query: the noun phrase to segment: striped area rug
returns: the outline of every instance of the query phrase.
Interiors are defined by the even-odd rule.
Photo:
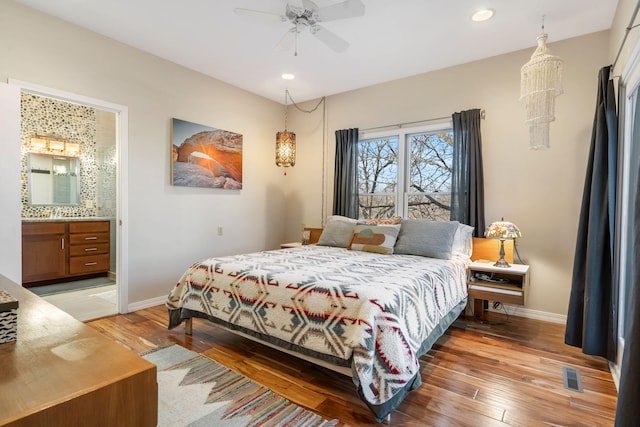
[[[314,413],[294,404],[266,388],[208,358],[177,345],[174,345],[143,354],[142,357],[156,365],[158,372],[158,426],[221,426],[230,427],[259,426],[334,427],[339,421],[327,421]]]

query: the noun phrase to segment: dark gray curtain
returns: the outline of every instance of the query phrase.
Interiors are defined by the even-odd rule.
[[[452,169],[451,207],[450,219],[475,227],[474,232],[475,237],[482,237],[485,229],[484,190],[481,135],[480,129],[481,115],[480,108],[452,114],[454,139]]]
[[[613,81],[609,79],[610,65],[601,69],[599,73],[597,102],[580,216],[565,337],[565,343],[581,348],[585,354],[602,356],[614,362],[616,355],[617,327],[617,306],[618,302],[617,289],[613,280],[613,253],[615,230],[615,205],[617,166],[617,117],[614,87]]]
[[[359,131],[356,127],[351,129],[339,130],[335,131],[336,137],[335,167],[334,182],[334,193],[333,214],[345,216],[356,219],[358,218],[358,172],[357,165],[358,149],[357,151]]]

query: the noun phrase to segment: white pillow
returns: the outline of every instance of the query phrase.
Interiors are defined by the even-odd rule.
[[[460,223],[455,233],[452,248],[452,253],[458,253],[466,256],[471,257],[473,248],[473,235],[474,227],[464,224]]]

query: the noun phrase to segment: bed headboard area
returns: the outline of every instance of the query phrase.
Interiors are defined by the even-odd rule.
[[[310,232],[310,236],[309,243],[312,244],[317,243],[322,233],[323,229],[324,228],[318,228],[304,227],[303,231],[308,231]]]
[[[471,260],[476,261],[495,261],[499,259],[500,244],[500,240],[487,238],[473,237],[473,252],[472,250]],[[505,240],[504,246],[505,248],[505,260],[510,263],[514,262],[514,240]],[[310,236],[309,243],[313,244],[317,243],[323,231],[323,228],[304,227],[304,230],[310,232]]]
[[[471,261],[496,261],[499,259],[500,245],[500,240],[496,239],[473,237],[473,251],[471,257]],[[514,263],[514,241],[509,239],[504,241],[505,255],[505,260],[510,263]]]

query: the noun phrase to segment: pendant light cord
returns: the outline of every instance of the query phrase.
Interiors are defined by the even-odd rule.
[[[300,107],[293,99],[287,89],[285,92],[286,99],[285,97],[285,106],[286,108],[287,98],[291,101],[293,106],[294,106],[300,111],[307,114],[315,112],[321,104],[325,101],[325,97],[324,96],[320,99],[316,105],[316,106],[309,110],[306,110]]]

